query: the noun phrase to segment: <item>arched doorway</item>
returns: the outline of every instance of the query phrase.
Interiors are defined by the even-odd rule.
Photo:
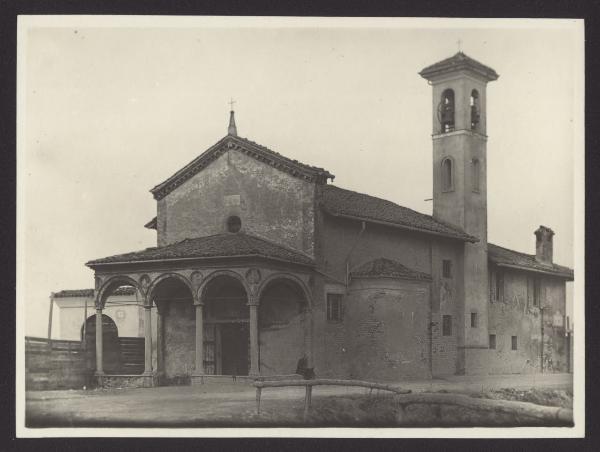
[[[160,338],[157,342],[157,353],[161,359],[157,369],[164,374],[164,380],[166,384],[188,384],[195,367],[195,313],[192,292],[185,281],[175,276],[168,276],[157,282],[151,290],[150,299],[162,315],[162,324],[157,324],[157,334]]]
[[[295,373],[299,360],[308,354],[307,343],[307,337],[309,330],[308,304],[303,290],[297,282],[284,278],[278,278],[269,282],[261,292],[258,317],[259,331],[260,368],[262,375],[278,375]]]
[[[207,374],[244,376],[249,374],[250,345],[249,334],[249,310],[247,304],[247,294],[242,284],[236,278],[226,275],[220,275],[211,280],[207,285],[202,296],[204,303],[204,369]]]
[[[118,374],[121,370],[121,354],[118,329],[116,324],[112,318],[105,314],[102,314],[103,358],[102,362],[104,372],[108,374]],[[96,369],[96,313],[86,319],[85,323],[81,328],[81,333],[82,341],[85,345],[85,361],[88,372],[93,373]]]

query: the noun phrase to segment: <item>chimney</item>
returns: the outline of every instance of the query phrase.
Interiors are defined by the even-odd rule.
[[[553,257],[553,238],[554,232],[549,228],[545,226],[541,226],[535,231],[536,239],[536,260],[540,263],[548,265],[552,265]]]

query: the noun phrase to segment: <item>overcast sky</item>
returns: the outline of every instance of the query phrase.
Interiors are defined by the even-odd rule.
[[[61,27],[30,27],[19,39],[19,222],[20,303],[26,303],[26,334],[46,335],[50,292],[93,287],[93,272],[83,265],[88,260],[156,245],[156,232],[142,226],[156,215],[156,203],[148,191],[227,134],[229,99],[234,97],[238,134],[305,163],[321,166],[335,174],[335,185],[381,197],[430,215],[432,190],[431,88],[418,74],[422,68],[457,53],[459,39],[464,53],[495,69],[501,77],[488,85],[488,241],[532,254],[536,251],[533,232],[541,223],[555,230],[554,258],[557,263],[574,266],[573,185],[574,144],[578,127],[573,121],[583,99],[573,93],[582,76],[581,36],[568,20],[548,28],[540,22],[512,22],[513,27],[480,21],[385,22],[385,27],[326,21],[294,27],[291,21],[216,27],[214,22],[185,20],[183,29],[165,21],[158,26],[111,26],[108,17],[94,27],[75,17]]]

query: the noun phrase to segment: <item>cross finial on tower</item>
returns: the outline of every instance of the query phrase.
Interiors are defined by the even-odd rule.
[[[462,40],[460,39],[458,39],[457,44],[458,48],[458,52],[462,52],[461,51]]]
[[[234,113],[233,106],[235,102],[232,98],[229,103],[231,107],[230,115],[230,119],[228,129],[228,134],[233,136],[237,136],[237,126],[236,128]]]

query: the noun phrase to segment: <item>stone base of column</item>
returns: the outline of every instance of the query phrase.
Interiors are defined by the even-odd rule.
[[[159,385],[160,376],[155,373],[150,374],[132,375],[96,375],[96,379],[98,387],[109,388],[126,388],[155,387]]]
[[[201,385],[205,383],[205,379],[206,375],[202,373],[200,373],[194,372],[190,377],[191,385],[193,386],[197,385]]]

